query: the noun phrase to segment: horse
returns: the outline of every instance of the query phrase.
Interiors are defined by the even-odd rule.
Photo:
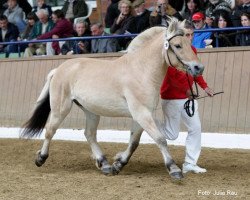
[[[156,108],[158,104],[160,87],[169,65],[174,66],[195,76],[202,73],[204,67],[194,52],[192,51],[190,43],[184,35],[184,24],[175,19],[170,19],[168,28],[164,27],[153,27],[143,32],[134,38],[123,55],[115,60],[102,60],[91,58],[76,58],[67,60],[48,74],[46,82],[37,101],[32,115],[21,130],[21,137],[28,138],[39,136],[43,129],[46,128],[45,137],[42,147],[37,153],[35,164],[39,167],[43,165],[48,157],[50,143],[59,126],[70,111],[73,103],[77,104],[84,112],[86,117],[86,125],[84,133],[88,143],[89,143],[94,157],[96,166],[103,173],[107,175],[117,175],[128,162],[133,153],[138,147],[141,135],[144,129],[151,136],[159,148],[162,154],[165,166],[173,180],[181,180],[183,176],[182,172],[175,162],[168,151],[166,138],[153,117],[153,112]],[[132,124],[130,137],[128,146],[126,150],[117,154],[112,165],[109,164],[98,143],[96,137],[98,124],[101,116],[114,117],[128,117],[132,118]]]

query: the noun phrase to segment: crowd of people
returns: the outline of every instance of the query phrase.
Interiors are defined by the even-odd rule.
[[[79,20],[74,23],[75,18],[86,16],[88,13],[88,6],[84,0],[65,0],[64,4],[60,10],[52,11],[51,6],[46,3],[46,0],[37,0],[36,4],[33,8],[27,0],[1,0],[0,15],[0,42],[20,41],[25,40],[52,39],[73,37],[96,36],[123,34],[140,33],[148,28],[155,26],[168,26],[167,21],[168,17],[175,17],[182,21],[184,19],[191,22],[195,30],[215,28],[250,26],[250,0],[238,0],[235,6],[228,0],[188,0],[178,1],[164,0],[156,0],[155,7],[146,8],[145,0],[112,0],[107,9],[104,23],[100,22],[91,22],[88,18],[84,20]],[[64,55],[90,53],[96,53],[115,52],[126,49],[131,40],[130,37],[115,39],[95,39],[89,40],[36,43],[23,44],[19,46],[19,50],[23,52],[23,57],[30,57],[36,55]],[[250,30],[240,30],[238,31],[204,32],[195,32],[192,45],[197,48],[240,46],[250,46]],[[17,52],[18,45],[0,45],[0,53],[4,53],[7,58],[11,52]]]

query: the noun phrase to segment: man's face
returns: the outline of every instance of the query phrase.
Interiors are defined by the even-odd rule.
[[[145,4],[143,3],[135,7],[134,8],[135,13],[136,11],[136,15],[141,15],[145,10]]]
[[[45,0],[37,0],[37,4],[39,8],[40,6],[40,9],[45,2]]]
[[[185,29],[185,36],[190,40],[190,44],[192,42],[194,34],[194,30],[192,29]]]
[[[44,24],[48,22],[48,16],[44,14],[40,13],[41,14],[38,14],[39,21],[43,24]]]
[[[86,29],[84,23],[78,23],[77,22],[76,27],[75,29],[78,35],[79,36],[83,35],[85,33]]]
[[[205,23],[204,20],[195,20],[194,22],[193,20],[193,24],[195,28],[196,29],[202,29],[203,28]]]
[[[15,0],[9,0],[7,1],[8,7],[9,8],[11,8],[12,9],[16,7],[17,3],[17,1]]]
[[[92,36],[98,36],[102,35],[103,31],[103,28],[99,28],[98,26],[94,25],[91,27]]]
[[[57,23],[59,19],[55,14],[52,14],[52,21],[55,23]]]
[[[0,20],[0,28],[4,30],[7,30],[8,21],[6,20]]]

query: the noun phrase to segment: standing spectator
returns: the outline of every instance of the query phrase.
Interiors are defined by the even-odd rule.
[[[39,20],[35,24],[30,35],[30,40],[36,40],[38,37],[39,36],[47,32],[51,31],[54,26],[54,24],[52,20],[49,17],[48,11],[43,9],[39,9],[36,14]],[[46,45],[42,43],[30,43],[27,48],[26,48],[24,53],[24,57],[30,57],[34,55],[34,54],[39,55],[45,55],[46,53]]]
[[[239,31],[237,35],[236,36],[236,45],[239,46],[250,46],[250,30],[242,30],[244,31]],[[249,27],[250,25],[250,14],[248,13],[242,13],[241,16],[241,23],[243,27]]]
[[[43,34],[37,37],[39,38],[36,39],[48,39],[52,38],[53,39],[70,37],[73,36],[73,27],[71,22],[66,19],[62,11],[63,10],[55,10],[52,14],[52,19],[55,24],[54,28],[50,31]],[[62,46],[64,42],[64,41],[60,42],[48,42],[46,46],[46,49],[47,55],[56,55],[60,54],[60,46]]]
[[[109,38],[105,39],[92,39],[91,42],[91,53],[101,53],[116,52],[119,50],[119,46],[117,40],[113,38]],[[99,23],[93,23],[91,27],[92,36],[104,36],[111,35],[105,32],[104,31],[103,25]]]
[[[82,54],[91,52],[90,51],[90,46],[91,48],[90,40],[80,40],[75,41],[67,41],[62,45],[61,52],[62,56],[63,55]],[[76,25],[75,23],[75,28],[74,37],[81,37],[90,36],[91,34],[88,23],[85,21],[77,21]]]
[[[87,16],[88,12],[88,8],[86,3],[85,0],[65,0],[62,10],[64,14],[66,19],[68,19],[73,23],[75,18]],[[90,23],[89,19],[85,20],[90,24]]]
[[[194,39],[193,37],[192,45],[196,48],[205,48],[206,46],[205,40],[210,39],[211,35],[211,32],[198,32],[194,33]],[[196,12],[192,17],[192,21],[196,31],[197,30],[207,29],[209,28],[205,22],[205,17],[203,13],[199,12]]]
[[[118,6],[119,0],[111,0],[111,4],[107,7],[107,9],[105,17],[105,27],[109,29],[110,29],[110,28],[113,24],[115,19],[119,16],[120,12],[118,8]]]
[[[0,42],[9,42],[16,41],[18,37],[19,33],[18,28],[13,24],[8,22],[8,20],[6,16],[5,15],[1,15],[0,18]],[[0,44],[0,51],[1,53],[5,53],[5,57],[8,58],[10,53],[18,52],[17,51],[17,45],[4,45]]]
[[[9,0],[7,1],[8,7],[4,12],[4,15],[7,16],[9,22],[15,24],[18,28],[18,29],[21,34],[24,30],[26,26],[26,24],[24,20],[24,14],[22,8],[20,8],[17,2],[17,0]]]
[[[134,9],[136,15],[135,18],[135,33],[140,33],[150,27],[149,23],[150,11],[145,8],[145,1],[143,0],[135,0],[132,5]]]
[[[150,18],[150,27],[159,25],[164,26],[168,26],[166,20],[168,16],[173,17],[175,17],[181,21],[182,20],[183,20],[182,16],[180,15],[178,11],[177,11],[169,4],[169,0],[157,0],[157,4],[153,11],[152,12]]]
[[[234,46],[235,44],[235,35],[234,31],[219,31],[221,32],[217,32],[213,33],[211,39],[213,40],[212,45],[214,47],[227,47]],[[215,28],[222,28],[233,27],[232,22],[229,14],[226,12],[221,11],[221,13],[215,17]]]
[[[49,15],[50,18],[52,14],[52,11],[51,6],[47,5],[45,1],[46,0],[38,0],[36,1],[37,3],[36,4],[38,5],[34,6],[32,12],[36,13],[38,10],[42,9],[47,10],[47,11]]]
[[[185,9],[183,15],[182,14],[183,19],[185,19],[191,21],[192,21],[192,15],[197,12],[200,12],[201,10],[200,4],[200,0],[186,0],[185,3]]]
[[[241,0],[241,4],[235,7],[236,8],[232,11],[232,15],[231,18],[232,16],[233,25],[236,27],[240,27],[241,25],[241,15],[244,13],[250,13],[250,0]]]
[[[110,32],[113,34],[125,34],[134,33],[135,31],[135,18],[132,14],[132,5],[130,1],[128,0],[120,0],[118,7],[119,7],[120,13],[118,17],[115,20],[111,28],[110,27]],[[122,49],[126,49],[127,46],[131,39],[122,38],[120,39],[119,40],[119,44]]]

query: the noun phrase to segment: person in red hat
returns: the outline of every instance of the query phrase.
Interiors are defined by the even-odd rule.
[[[205,48],[206,46],[206,40],[210,39],[211,35],[211,32],[195,32],[194,35],[193,42],[192,40],[192,45],[196,48]],[[200,12],[196,12],[198,13],[193,14],[192,18],[192,22],[194,26],[195,30],[209,29],[208,25],[205,22],[205,15],[202,13]]]

